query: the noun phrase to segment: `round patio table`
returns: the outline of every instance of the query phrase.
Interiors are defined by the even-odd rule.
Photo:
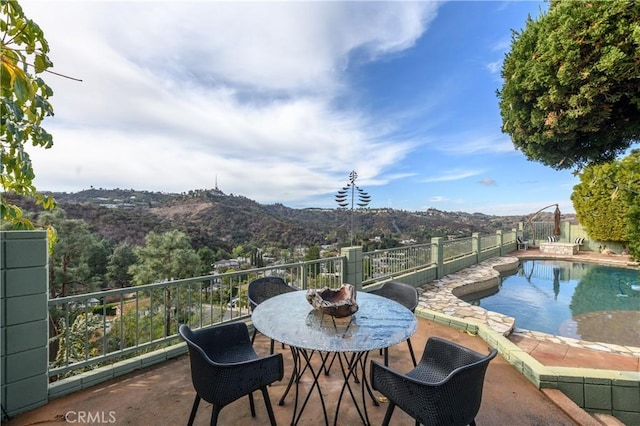
[[[282,405],[292,383],[296,382],[296,395],[293,412],[292,424],[297,424],[314,388],[318,391],[323,409],[325,424],[329,425],[326,407],[318,379],[323,370],[327,375],[334,358],[338,358],[344,378],[344,382],[335,409],[334,424],[337,424],[340,402],[346,389],[349,393],[364,424],[369,424],[365,400],[365,388],[373,400],[377,404],[369,386],[366,374],[366,363],[369,351],[378,350],[398,344],[406,340],[414,334],[417,328],[417,321],[413,313],[401,304],[386,298],[364,292],[357,292],[356,297],[359,308],[355,314],[345,318],[335,318],[315,310],[306,299],[306,291],[302,290],[278,295],[259,304],[252,313],[253,326],[264,335],[289,346],[292,353],[294,368],[290,381],[279,403]],[[309,371],[313,378],[313,383],[299,411],[297,411],[298,399],[298,382],[304,371]],[[353,377],[361,386],[362,409],[360,408],[349,381]],[[314,368],[310,362],[315,353],[319,354],[322,361],[320,368]],[[357,379],[360,370],[362,380]]]

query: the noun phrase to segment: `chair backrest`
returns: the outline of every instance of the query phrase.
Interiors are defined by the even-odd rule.
[[[497,349],[492,349],[489,354],[482,354],[452,342],[432,336],[427,342],[423,356],[423,360],[433,366],[434,375],[430,379],[441,379],[429,384],[440,395],[442,404],[431,410],[428,417],[419,420],[426,424],[469,424],[476,416],[480,408],[485,374],[489,363],[497,354]],[[428,362],[425,357],[429,358]]]
[[[236,322],[217,325],[192,331],[187,325],[183,324],[179,327],[178,333],[185,341],[189,348],[192,381],[196,391],[206,402],[214,403],[224,397],[219,394],[224,390],[220,389],[223,381],[214,379],[221,375],[225,363],[232,363],[238,361],[233,356],[233,351],[229,348],[245,345],[251,346],[247,325],[243,322]]]
[[[249,301],[252,309],[253,309],[259,304],[268,299],[277,295],[289,292],[296,291],[296,288],[289,286],[282,278],[273,276],[259,278],[249,283],[247,292]]]
[[[519,236],[517,236],[516,239],[517,239],[517,243],[519,244],[523,244],[523,241],[521,237]]]
[[[411,285],[396,281],[390,281],[385,283],[379,288],[371,291],[370,293],[378,295],[395,301],[401,304],[413,312],[414,312],[418,304],[419,300],[417,289]]]

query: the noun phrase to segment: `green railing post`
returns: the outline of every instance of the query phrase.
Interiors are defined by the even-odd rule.
[[[497,230],[496,233],[496,244],[499,246],[500,250],[500,254],[501,256],[505,254],[504,243],[504,238],[503,231],[501,230]]]
[[[575,238],[571,233],[571,223],[568,221],[566,221],[561,223],[561,236],[565,236],[567,244],[568,243],[572,243],[574,242]]]
[[[2,398],[2,407],[10,416],[48,404],[48,310],[47,306],[48,294],[48,274],[47,235],[46,231],[0,231],[0,273],[1,277],[0,296],[0,354]]]
[[[432,260],[431,258],[432,263],[436,265],[437,271],[436,276],[438,280],[444,276],[444,260],[443,237],[432,237],[431,241],[432,243],[432,248],[431,252]]]
[[[308,289],[308,271],[306,263],[304,263],[300,266],[301,276],[301,289],[305,290]]]
[[[472,233],[472,251],[475,255],[476,259],[476,263],[480,263],[481,242],[480,234],[478,233]]]
[[[343,283],[347,283],[353,285],[358,290],[362,290],[363,272],[363,250],[361,246],[353,246],[351,247],[345,247],[341,249],[341,255],[346,258],[346,266],[344,269]]]

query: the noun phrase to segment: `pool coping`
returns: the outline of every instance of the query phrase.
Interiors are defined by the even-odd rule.
[[[538,254],[530,256],[508,256],[489,259],[478,264],[431,282],[419,288],[419,305],[415,313],[423,318],[479,336],[492,347],[497,349],[501,355],[539,389],[558,389],[579,406],[589,412],[609,414],[628,424],[640,424],[640,372],[571,367],[545,366],[507,337],[513,333],[547,341],[617,354],[640,356],[640,348],[585,341],[515,328],[515,320],[511,317],[471,305],[455,296],[499,285],[499,273],[516,269],[520,259],[526,258],[582,260],[596,263],[600,262],[575,257],[549,256]],[[610,265],[615,262],[601,262]]]

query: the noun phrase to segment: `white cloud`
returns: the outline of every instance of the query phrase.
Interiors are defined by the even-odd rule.
[[[370,61],[411,47],[424,32],[438,10],[436,2],[245,2],[24,2],[25,14],[40,24],[49,42],[55,71],[83,79],[82,83],[47,75],[47,80],[55,92],[52,101],[57,116],[45,120],[45,127],[55,136],[53,149],[31,151],[39,189],[73,191],[95,186],[175,191],[212,187],[216,175],[222,191],[244,195],[261,202],[296,200],[334,191],[351,170],[357,170],[363,182],[374,184],[400,178],[384,172],[402,160],[417,144],[412,140],[392,135],[397,130],[392,122],[383,122],[357,109],[336,108],[336,100],[351,90],[343,75],[354,59]]]
[[[503,61],[501,60],[495,60],[497,61],[490,62],[486,64],[486,67],[488,71],[492,74],[496,74],[500,72],[501,70]]]
[[[441,182],[454,181],[464,179],[469,177],[476,176],[484,172],[483,170],[473,170],[455,169],[444,172],[445,173],[438,176],[430,177],[421,179],[420,182],[425,183]]]
[[[442,196],[433,196],[429,198],[429,202],[431,202],[440,203],[449,201],[449,198]]]
[[[480,184],[484,186],[495,186],[496,184],[495,180],[490,178],[486,178],[479,181],[477,182]]]
[[[506,153],[515,151],[513,144],[508,136],[501,134],[476,132],[469,131],[450,135],[440,139],[437,148],[441,151],[452,154],[460,155],[464,155],[482,153]]]

